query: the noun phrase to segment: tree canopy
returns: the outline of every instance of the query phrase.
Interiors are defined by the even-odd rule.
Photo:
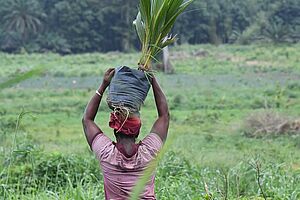
[[[137,15],[138,0],[103,0],[99,1],[95,0],[0,0],[0,50],[8,52],[18,52],[23,49],[29,52],[45,52],[50,51],[64,54],[99,51],[103,52],[112,51],[129,51],[140,49],[138,38],[132,23]],[[176,44],[187,43],[191,44],[208,43],[216,44],[229,43],[237,43],[246,44],[254,42],[271,42],[276,43],[287,42],[292,43],[300,41],[300,0],[195,0],[186,11],[179,17],[172,32],[180,37]]]

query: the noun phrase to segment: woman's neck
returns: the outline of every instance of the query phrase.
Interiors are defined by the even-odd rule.
[[[119,143],[125,145],[131,145],[135,143],[135,138],[127,138],[123,137],[125,138],[119,137],[116,138],[118,144]]]
[[[126,157],[130,157],[136,153],[137,149],[137,145],[135,143],[135,138],[117,138],[117,142],[116,145],[120,152],[121,151]]]

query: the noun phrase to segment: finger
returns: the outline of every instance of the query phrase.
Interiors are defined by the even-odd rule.
[[[115,69],[114,68],[110,68],[109,70],[109,74],[116,72],[115,71]]]
[[[110,68],[106,71],[109,73],[114,70],[114,68]]]
[[[106,70],[105,73],[106,76],[109,75],[113,68],[110,68]]]
[[[110,72],[109,75],[109,76],[113,76],[115,72],[114,70]]]

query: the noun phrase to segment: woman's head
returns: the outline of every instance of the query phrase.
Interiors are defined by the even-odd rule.
[[[139,117],[123,117],[125,116],[118,112],[112,112],[110,116],[109,126],[114,129],[115,135],[124,135],[130,137],[138,137],[140,131],[141,125],[141,121]]]

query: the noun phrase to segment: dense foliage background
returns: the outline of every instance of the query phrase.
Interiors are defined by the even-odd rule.
[[[55,0],[0,0],[0,50],[7,52],[46,52],[50,51],[63,54],[99,51],[103,52],[112,51],[121,51],[128,52],[139,48],[139,44],[132,24],[137,12],[138,0]],[[178,20],[173,32],[179,36],[178,44],[187,43],[191,44],[208,43],[216,44],[231,43],[247,44],[254,42],[271,42],[275,43],[284,42],[294,43],[300,41],[300,0],[196,0]]]

